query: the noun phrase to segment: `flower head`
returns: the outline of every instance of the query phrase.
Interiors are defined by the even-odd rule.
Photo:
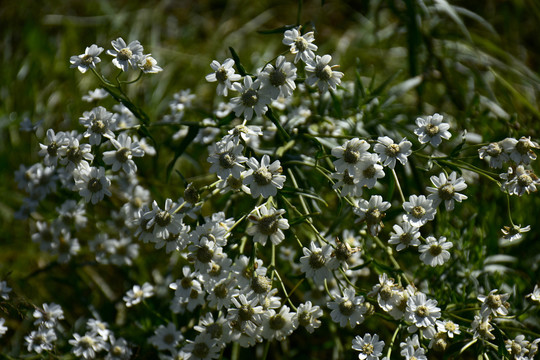
[[[440,145],[443,139],[450,140],[451,134],[448,130],[451,126],[443,121],[443,116],[437,113],[433,115],[428,116],[425,118],[417,118],[416,125],[419,127],[414,130],[414,134],[418,135],[419,141],[421,144],[430,143],[431,145],[436,147]]]
[[[306,82],[308,85],[313,86],[317,84],[320,91],[325,93],[329,89],[336,91],[336,85],[340,85],[343,74],[342,72],[332,70],[339,65],[330,66],[329,64],[332,59],[331,55],[325,55],[321,56],[317,55],[315,59],[311,59],[307,61],[305,69],[307,77]]]
[[[77,68],[81,73],[85,73],[89,68],[95,69],[97,63],[101,62],[99,56],[104,49],[94,44],[85,49],[85,53],[77,56],[71,56],[70,61],[70,68]]]
[[[218,85],[216,91],[218,95],[228,96],[228,89],[233,89],[233,82],[241,80],[241,75],[235,73],[235,71],[233,67],[234,63],[233,59],[228,58],[221,65],[217,60],[213,60],[210,66],[214,72],[206,75],[205,79],[209,82],[218,82]]]
[[[307,33],[303,35],[300,35],[300,27],[288,30],[284,32],[284,37],[282,41],[284,45],[290,46],[290,51],[292,54],[296,54],[294,63],[297,63],[300,58],[306,63],[315,57],[315,52],[318,48],[313,42],[315,40],[313,31]]]
[[[273,207],[268,208],[264,203],[262,206],[255,208],[248,218],[255,225],[247,229],[247,234],[254,236],[253,241],[261,243],[264,246],[269,238],[271,240],[272,244],[277,245],[285,239],[285,236],[282,231],[289,228],[288,220],[281,217],[286,211],[282,209],[277,210]]]
[[[369,334],[365,334],[363,338],[358,335],[353,339],[352,344],[352,349],[360,352],[358,356],[359,360],[378,360],[381,355],[382,357],[382,351],[384,347],[384,341],[379,341],[379,336],[376,334],[372,335],[368,333]]]
[[[108,50],[107,54],[114,57],[113,64],[118,68],[124,71],[128,71],[130,64],[133,69],[138,68],[138,63],[139,59],[143,54],[143,48],[139,41],[135,40],[126,45],[126,42],[120,37],[111,42],[114,50]]]

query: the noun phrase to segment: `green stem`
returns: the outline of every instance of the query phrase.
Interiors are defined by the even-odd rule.
[[[398,189],[402,202],[405,203],[406,201],[406,200],[403,193],[399,180],[396,173],[394,169],[392,169],[392,173],[396,183],[396,185]]]

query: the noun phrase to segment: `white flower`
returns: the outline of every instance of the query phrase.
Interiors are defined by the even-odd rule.
[[[436,213],[436,209],[433,205],[433,200],[427,198],[423,195],[418,196],[416,195],[411,195],[408,202],[403,203],[403,209],[408,213],[403,216],[404,220],[409,222],[412,226],[419,227],[423,226],[429,221],[433,220]]]
[[[515,162],[516,166],[521,164],[526,165],[530,164],[531,160],[536,160],[537,156],[532,149],[539,149],[540,147],[538,143],[531,141],[530,137],[522,137],[518,140],[513,138],[509,138],[505,139],[503,144],[505,152],[506,152],[511,160]]]
[[[64,319],[64,314],[62,309],[60,305],[53,303],[48,304],[44,303],[42,306],[43,309],[38,309],[34,310],[33,315],[36,319],[33,324],[36,325],[43,326],[47,328],[52,328],[56,326],[58,320]]]
[[[384,166],[388,166],[389,168],[394,169],[397,159],[404,166],[407,162],[407,158],[412,152],[411,148],[413,144],[404,137],[399,144],[395,144],[392,139],[387,136],[383,136],[378,138],[378,142],[374,146],[374,150],[379,154],[380,160]]]
[[[203,333],[196,336],[194,341],[187,340],[188,344],[182,349],[188,356],[187,358],[193,360],[204,360],[215,359],[219,358],[220,354],[220,347],[216,339],[212,338],[210,334],[206,333]]]
[[[109,94],[105,89],[101,88],[97,88],[93,90],[91,90],[86,94],[82,96],[82,100],[89,103],[95,101],[101,100],[109,96]]]
[[[205,79],[209,82],[213,82],[217,81],[218,85],[216,91],[218,95],[228,96],[228,89],[233,89],[232,82],[234,81],[238,81],[241,79],[241,75],[235,73],[235,71],[233,67],[234,63],[233,59],[228,58],[221,65],[217,60],[213,60],[210,66],[215,72],[206,75]]]
[[[211,165],[209,171],[217,174],[222,179],[227,179],[230,175],[237,179],[241,179],[241,172],[245,170],[243,164],[247,159],[242,153],[244,147],[240,144],[236,144],[232,141],[227,141],[223,140],[213,144],[209,147],[208,151],[210,155],[208,156],[207,160]]]
[[[359,360],[378,360],[382,353],[384,346],[384,341],[379,341],[379,336],[376,334],[372,335],[368,333],[369,334],[365,334],[363,338],[358,335],[353,339],[352,344],[352,349],[360,352],[358,356]]]
[[[270,97],[264,92],[260,91],[261,82],[257,78],[254,82],[250,76],[244,76],[244,86],[238,83],[233,83],[233,90],[240,92],[240,96],[232,98],[230,101],[236,116],[240,116],[243,112],[245,120],[251,120],[254,112],[258,116],[262,116],[268,109],[267,105],[271,102]]]
[[[333,189],[337,189],[341,187],[341,196],[347,196],[360,197],[363,192],[363,186],[360,185],[360,178],[354,175],[355,173],[350,174],[348,169],[346,169],[342,172],[336,172],[332,174],[332,178],[337,179],[333,186]]]
[[[357,173],[357,169],[363,159],[369,154],[367,151],[370,146],[365,140],[361,140],[357,138],[350,139],[342,146],[332,148],[331,154],[339,159],[333,162],[337,172],[341,172],[348,171],[349,176],[353,176]]]
[[[540,179],[530,170],[524,169],[523,165],[519,165],[516,167],[509,167],[507,173],[500,174],[500,178],[504,180],[501,186],[502,189],[507,191],[511,195],[515,195],[522,196],[525,192],[528,194],[537,191],[536,185],[540,185]]]
[[[79,118],[80,123],[87,128],[83,136],[89,138],[90,145],[99,145],[101,142],[101,136],[105,137],[109,139],[114,139],[116,135],[112,132],[115,131],[116,115],[107,111],[103,106],[99,106],[88,112],[84,112],[82,117]]]
[[[296,54],[294,62],[295,64],[300,59],[306,63],[315,57],[314,51],[316,51],[318,47],[313,43],[314,39],[314,34],[312,31],[307,33],[303,35],[300,35],[300,27],[291,29],[284,32],[284,37],[282,41],[284,45],[290,46],[290,51],[292,54]]]
[[[368,296],[375,296],[376,294],[378,304],[383,310],[387,312],[391,311],[396,304],[396,300],[398,291],[398,286],[394,283],[394,279],[388,278],[387,274],[385,273],[379,276],[379,284],[376,284],[368,294]]]
[[[383,178],[385,175],[382,165],[378,164],[379,160],[379,156],[376,154],[366,154],[363,158],[359,163],[357,169],[357,175],[359,180],[357,186],[364,186],[370,189],[374,187],[378,179]]]
[[[277,195],[277,189],[281,189],[286,179],[285,175],[281,175],[282,170],[279,159],[270,164],[270,157],[265,154],[262,158],[260,163],[253,157],[248,160],[247,164],[250,169],[245,174],[245,184],[250,186],[251,196],[256,199],[260,194],[265,198]]]
[[[277,210],[273,207],[267,208],[266,204],[263,204],[252,211],[248,218],[256,226],[249,227],[246,231],[248,235],[254,236],[253,241],[260,243],[264,246],[269,238],[273,245],[277,245],[285,239],[285,236],[282,231],[289,228],[288,220],[280,217],[286,212],[282,209]]]
[[[349,323],[350,327],[353,328],[364,321],[364,315],[368,309],[364,305],[364,296],[356,296],[354,288],[346,288],[343,293],[343,296],[339,295],[335,295],[335,301],[329,302],[326,305],[332,310],[330,315],[333,321],[339,323],[342,328]]]
[[[0,281],[0,297],[4,299],[5,300],[9,300],[9,293],[10,293],[12,289],[8,286],[6,281]]]
[[[277,313],[274,309],[267,310],[262,316],[263,319],[262,324],[262,337],[269,340],[275,339],[282,342],[288,336],[295,330],[296,326],[292,319],[295,315],[295,312],[290,313],[290,309],[287,305],[283,305]]]
[[[176,209],[178,208],[178,204],[174,203],[171,199],[166,199],[163,211],[160,208],[155,199],[152,204],[152,210],[145,213],[143,218],[149,220],[146,225],[147,229],[150,229],[153,225],[153,233],[156,238],[167,239],[171,233],[174,234],[178,234],[182,228],[182,216],[176,213]]]
[[[510,355],[512,359],[520,360],[524,360],[533,359],[534,356],[529,358],[527,353],[530,352],[528,348],[530,343],[526,340],[524,335],[521,334],[516,336],[514,340],[505,340],[505,346]]]
[[[69,139],[64,132],[59,132],[55,134],[54,129],[48,129],[47,134],[48,146],[40,143],[39,145],[41,149],[38,153],[40,156],[44,157],[43,161],[46,166],[56,166],[57,164],[58,158],[65,156],[68,144],[69,144]]]
[[[157,65],[157,61],[150,55],[152,54],[145,54],[143,55],[138,57],[137,59],[137,63],[138,67],[142,70],[143,73],[157,73],[162,71],[163,69],[159,66]]]
[[[176,329],[174,323],[168,323],[166,327],[164,325],[160,325],[155,331],[154,335],[147,339],[150,343],[158,348],[158,350],[166,350],[173,351],[177,346],[184,338],[181,332]]]
[[[51,351],[53,348],[53,342],[57,340],[57,337],[53,329],[48,328],[40,326],[37,331],[33,331],[27,336],[25,336],[25,340],[27,344],[27,350],[30,352],[35,352],[39,354],[43,351]]]
[[[78,169],[74,171],[74,176],[75,184],[74,191],[78,191],[81,196],[88,202],[95,204],[103,199],[105,195],[110,196],[112,195],[109,189],[111,182],[105,175],[105,169],[101,167],[100,168],[91,167],[83,169]]]
[[[531,300],[535,302],[540,303],[540,288],[538,284],[536,284],[534,288],[532,293],[528,294],[527,297],[531,299]]]
[[[99,56],[104,49],[94,44],[85,48],[85,53],[77,56],[70,56],[70,64],[71,62],[70,68],[77,68],[81,73],[85,73],[89,68],[95,69],[97,63],[101,62]]]
[[[306,75],[306,84],[310,86],[318,85],[320,91],[324,93],[330,89],[335,91],[337,85],[339,85],[344,74],[341,72],[332,70],[339,65],[328,65],[332,58],[330,55],[321,56],[317,55],[314,60],[308,60],[305,67]]]
[[[499,245],[508,245],[511,243],[519,243],[523,236],[522,234],[526,232],[530,231],[531,227],[528,225],[522,228],[521,225],[517,225],[513,224],[512,226],[504,226],[501,230],[503,237],[499,240]]]
[[[139,41],[137,40],[131,42],[127,46],[125,41],[120,37],[110,42],[115,50],[108,50],[107,54],[115,57],[112,61],[115,66],[120,69],[124,71],[128,70],[130,65],[135,69],[139,66],[137,64],[139,57],[143,55],[143,48]]]
[[[280,55],[276,60],[276,65],[275,67],[270,64],[268,64],[260,74],[258,78],[260,79],[263,85],[262,87],[262,91],[266,91],[272,99],[277,99],[280,95],[286,98],[291,96],[296,87],[295,80],[297,76],[296,74],[297,68],[291,63],[286,61],[284,56]]]
[[[312,278],[316,284],[323,285],[325,279],[330,280],[332,276],[332,272],[330,266],[331,265],[330,258],[332,250],[331,246],[329,244],[325,244],[322,248],[318,247],[312,240],[309,249],[304,247],[303,250],[304,256],[300,258],[301,266],[301,271],[305,273],[307,277]]]
[[[414,130],[414,134],[418,135],[419,141],[421,144],[430,143],[431,145],[436,147],[440,145],[443,139],[450,140],[451,134],[448,130],[451,126],[448,124],[443,122],[443,116],[437,113],[433,114],[435,115],[429,116],[425,119],[421,118],[417,118],[416,125],[419,127]]]
[[[110,343],[109,352],[105,359],[106,360],[126,360],[131,359],[132,355],[132,351],[129,347],[127,342],[124,338],[115,339],[115,337],[111,335],[110,338]]]
[[[471,328],[473,331],[474,339],[479,337],[492,340],[496,337],[490,332],[493,331],[493,327],[490,322],[490,317],[484,317],[480,315],[475,315],[472,323],[471,324]]]
[[[486,317],[490,315],[499,316],[504,316],[508,314],[507,301],[511,294],[495,294],[499,291],[496,289],[492,289],[488,295],[480,295],[476,298],[482,302],[481,310],[480,312],[483,317]]]
[[[444,172],[440,173],[439,176],[431,176],[431,181],[435,187],[427,187],[427,191],[433,193],[427,196],[433,201],[433,207],[437,208],[439,204],[443,201],[445,202],[446,211],[450,211],[454,209],[454,200],[460,202],[467,199],[467,196],[457,192],[467,188],[467,185],[462,177],[457,178],[457,174],[454,170],[447,178]]]
[[[8,330],[8,329],[5,325],[4,327],[5,322],[5,320],[4,318],[0,318],[0,337],[2,337]]]
[[[420,292],[409,297],[407,301],[406,312],[406,320],[413,323],[409,328],[409,332],[415,332],[419,328],[425,328],[429,326],[435,326],[437,317],[438,319],[441,315],[440,308],[436,306],[438,301],[431,299],[427,299],[424,293]]]
[[[321,327],[321,322],[319,319],[323,314],[323,310],[318,306],[313,306],[311,301],[307,301],[298,306],[297,311],[293,318],[293,322],[298,325],[295,325],[296,328],[299,325],[304,326],[309,333],[313,333],[315,329]]]
[[[103,161],[108,165],[112,165],[112,170],[117,172],[120,168],[127,174],[135,175],[137,167],[131,157],[140,157],[144,156],[144,150],[140,147],[138,142],[132,142],[132,138],[124,132],[119,135],[118,139],[111,139],[110,141],[117,150],[109,151],[103,153]]]
[[[87,144],[79,144],[79,138],[74,136],[66,135],[69,139],[65,156],[60,159],[60,164],[65,165],[68,172],[72,172],[75,168],[80,169],[85,169],[85,170],[89,167],[89,163],[95,158],[91,152],[91,145]]]
[[[401,226],[397,224],[393,226],[394,233],[392,232],[388,243],[395,245],[397,244],[396,250],[400,251],[411,246],[417,246],[421,243],[419,239],[420,236],[419,227],[413,226],[408,222],[404,222]]]
[[[434,267],[438,265],[442,265],[450,259],[450,254],[447,250],[454,246],[451,242],[447,241],[445,237],[441,236],[438,240],[433,236],[429,236],[426,238],[427,244],[419,245],[420,258],[425,264]]]
[[[249,336],[254,336],[258,330],[257,328],[261,323],[261,315],[263,311],[262,306],[257,306],[258,301],[257,297],[252,296],[252,292],[247,294],[240,294],[232,298],[232,301],[235,307],[228,308],[228,317],[229,323],[234,327],[236,327]]]
[[[481,147],[478,151],[480,160],[486,157],[490,158],[489,159],[489,166],[492,168],[501,168],[503,163],[509,160],[508,154],[504,151],[506,140],[503,141],[491,143],[486,146]]]
[[[355,221],[356,223],[365,221],[371,234],[375,236],[380,232],[383,226],[382,219],[385,215],[384,211],[388,210],[391,206],[389,202],[383,201],[382,196],[378,195],[374,195],[370,197],[369,203],[366,199],[360,199],[357,206],[353,210],[354,213],[360,217]]]
[[[449,338],[453,338],[455,336],[453,335],[458,335],[462,332],[459,329],[459,325],[450,320],[443,321],[437,320],[436,323],[437,327],[437,331],[446,333]]]
[[[136,285],[130,290],[126,294],[123,299],[126,303],[126,307],[130,307],[139,303],[144,299],[154,296],[154,288],[150,283],[145,282],[142,286]]]

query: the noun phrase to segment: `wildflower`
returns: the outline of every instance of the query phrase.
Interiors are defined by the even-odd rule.
[[[30,352],[35,352],[39,354],[43,351],[51,351],[53,348],[53,342],[57,340],[57,337],[53,329],[49,328],[40,326],[37,331],[33,331],[27,336],[25,336],[25,340],[27,344],[27,350]]]
[[[175,212],[179,205],[175,203],[170,199],[166,199],[163,211],[160,208],[156,201],[153,201],[152,206],[152,210],[144,214],[144,218],[148,220],[146,224],[148,229],[153,227],[153,234],[156,238],[163,239],[167,239],[171,233],[174,234],[178,234],[182,228],[182,217]]]
[[[194,341],[187,340],[187,345],[183,347],[182,351],[188,354],[188,358],[194,360],[202,360],[217,359],[220,355],[220,347],[216,339],[214,339],[207,333],[203,333],[196,336]]]
[[[36,319],[33,324],[41,326],[48,328],[52,328],[56,326],[58,320],[64,319],[64,314],[62,309],[60,305],[53,303],[48,304],[44,303],[42,306],[43,309],[38,309],[40,308],[34,310],[33,315]]]
[[[212,268],[215,263],[219,258],[223,257],[222,247],[216,244],[216,242],[210,239],[216,239],[212,236],[210,237],[202,236],[193,242],[193,244],[189,245],[188,250],[190,253],[188,255],[188,260],[193,262],[195,269],[201,272],[206,272]]]
[[[492,340],[496,337],[491,333],[494,329],[490,322],[490,316],[484,317],[480,315],[475,315],[472,323],[471,324],[471,328],[473,331],[474,339],[479,337]]]
[[[87,94],[82,96],[82,100],[90,103],[96,101],[101,100],[109,96],[109,94],[105,89],[101,88],[97,88],[93,90],[89,90]]]
[[[419,227],[413,226],[408,222],[404,222],[401,226],[396,224],[393,227],[394,232],[391,233],[391,237],[388,241],[389,244],[397,245],[396,250],[400,251],[409,247],[410,246],[417,246],[421,243],[419,239],[420,235]]]
[[[513,224],[510,228],[510,226],[504,226],[501,230],[503,236],[501,240],[512,243],[512,242],[516,243],[520,241],[522,239],[523,233],[530,231],[531,228],[530,225],[524,226],[526,227],[521,227],[521,225],[517,225]]]
[[[296,313],[293,317],[292,321],[296,324],[295,327],[300,325],[306,328],[309,333],[313,333],[315,329],[321,327],[321,322],[319,319],[323,314],[323,310],[318,306],[313,306],[312,301],[307,301],[299,305]]]
[[[383,310],[388,312],[392,310],[395,305],[397,292],[398,292],[398,286],[394,283],[394,279],[388,278],[387,274],[385,273],[379,276],[379,284],[376,284],[369,293],[368,296],[376,296],[378,304]]]
[[[69,138],[66,137],[64,132],[58,132],[56,135],[53,129],[47,129],[47,135],[48,145],[40,144],[39,143],[41,150],[37,153],[44,158],[43,161],[46,166],[56,166],[57,164],[58,158],[65,156],[68,144],[69,144]]]
[[[105,341],[109,339],[109,338],[112,334],[111,330],[108,329],[108,324],[99,320],[95,319],[89,319],[87,322],[87,327],[90,332],[93,333],[97,334],[102,337]]]
[[[379,341],[379,336],[376,334],[372,335],[368,333],[369,334],[365,334],[363,338],[358,335],[353,339],[352,344],[352,349],[360,352],[358,356],[359,360],[378,360],[381,355],[382,357],[382,351],[384,347],[384,341]]]
[[[341,196],[349,196],[358,197],[362,195],[363,191],[363,186],[360,185],[360,178],[350,173],[348,169],[346,169],[342,172],[337,172],[332,174],[332,178],[337,179],[333,186],[333,189],[337,189],[341,187]]]
[[[72,172],[75,168],[80,169],[85,169],[89,167],[89,163],[95,158],[91,152],[91,145],[87,144],[80,144],[77,136],[67,135],[69,140],[67,147],[65,156],[60,159],[60,164],[65,165],[68,172]]]
[[[531,300],[535,302],[540,303],[540,288],[538,284],[536,284],[534,288],[532,293],[528,294],[527,297],[531,299]]]
[[[114,139],[116,135],[112,132],[115,130],[116,115],[108,111],[103,106],[99,106],[88,112],[84,112],[82,117],[79,120],[81,124],[87,128],[83,136],[89,138],[90,145],[99,145],[101,141],[102,136],[110,139]]]
[[[260,194],[265,198],[277,195],[277,189],[281,189],[286,179],[285,175],[281,175],[282,170],[279,159],[270,164],[270,157],[265,154],[262,158],[260,163],[253,157],[248,160],[247,164],[250,169],[245,173],[245,181],[246,185],[250,185],[251,196],[256,199]]]
[[[5,300],[9,300],[9,293],[10,293],[12,289],[8,286],[6,281],[0,281],[0,297],[4,299]]]
[[[433,267],[444,264],[450,258],[450,254],[447,250],[454,246],[452,242],[446,241],[446,237],[442,236],[437,240],[434,236],[428,236],[426,239],[427,244],[421,245],[419,246],[420,258],[425,264]]]
[[[288,30],[284,32],[284,37],[282,41],[284,45],[290,46],[290,51],[292,54],[296,54],[294,62],[295,64],[300,59],[306,63],[315,57],[314,51],[316,51],[318,47],[313,43],[314,39],[314,34],[312,31],[307,33],[303,35],[300,35],[300,31],[301,27]]]
[[[364,315],[367,311],[367,309],[364,305],[364,296],[356,296],[354,288],[346,288],[343,292],[343,296],[337,294],[335,301],[328,302],[327,306],[331,309],[331,317],[333,321],[339,323],[342,328],[349,323],[351,328],[353,328],[364,321]]]
[[[379,156],[376,154],[366,154],[363,159],[359,163],[357,169],[357,173],[359,180],[357,186],[364,186],[370,189],[374,187],[378,179],[383,178],[385,175],[382,165],[378,164],[379,160]]]
[[[425,328],[429,326],[434,326],[436,323],[436,319],[441,316],[440,308],[436,306],[438,301],[431,299],[427,299],[425,294],[420,292],[409,297],[407,301],[406,314],[406,320],[413,323],[409,328],[409,332],[415,332],[419,328]]]
[[[291,96],[296,87],[295,80],[297,76],[296,74],[297,68],[291,63],[286,61],[284,56],[279,55],[276,61],[276,65],[275,67],[270,64],[268,64],[260,74],[258,78],[262,81],[262,91],[266,91],[272,99],[277,99],[280,95],[286,98]]]
[[[104,152],[103,155],[103,161],[108,165],[112,165],[112,170],[117,172],[120,168],[127,174],[135,175],[137,167],[131,157],[140,157],[144,156],[144,150],[141,149],[138,142],[133,142],[131,137],[124,132],[119,135],[118,140],[114,139],[110,139],[111,144],[112,143],[116,150]]]
[[[150,343],[158,348],[158,350],[166,350],[173,351],[177,346],[184,338],[182,335],[181,331],[178,331],[173,323],[168,323],[166,327],[164,325],[160,325],[155,331],[154,335],[149,338],[148,340]]]
[[[96,353],[102,350],[107,350],[109,346],[101,337],[95,336],[95,334],[87,333],[83,336],[80,336],[78,333],[73,334],[74,339],[69,340],[69,344],[73,345],[73,352],[77,357],[81,357],[85,359],[92,359],[96,357]]]
[[[229,323],[234,323],[231,325],[236,326],[249,336],[254,336],[261,321],[262,307],[256,305],[258,301],[257,297],[252,296],[252,292],[247,294],[240,294],[232,299],[235,308],[230,308],[228,312],[228,317]]]
[[[110,340],[109,352],[105,358],[105,360],[126,360],[131,359],[132,355],[132,350],[130,349],[126,340],[122,338],[115,339],[115,337],[111,335]]]
[[[109,189],[111,182],[105,175],[105,169],[102,167],[98,168],[94,167],[89,167],[85,169],[78,169],[74,171],[74,176],[75,182],[74,191],[78,191],[81,196],[84,197],[85,201],[95,204],[103,199],[105,195],[110,196],[112,195]]]
[[[427,360],[424,349],[420,345],[419,339],[417,334],[415,334],[411,337],[407,337],[405,341],[400,343],[400,347],[401,351],[400,354],[407,360],[415,360],[413,359],[422,360]]]
[[[214,320],[214,317],[210,311],[204,316],[199,317],[199,324],[194,326],[193,328],[200,333],[205,333],[210,335],[212,339],[215,339],[218,343],[218,345],[222,348],[224,347],[227,339],[227,335],[225,332],[225,324],[226,320],[223,315],[219,315],[219,317]]]
[[[131,42],[127,46],[125,41],[120,37],[111,42],[114,50],[107,50],[107,54],[113,56],[114,58],[112,61],[115,66],[120,69],[124,71],[128,70],[130,65],[135,69],[139,66],[137,64],[139,57],[143,55],[143,48],[139,41],[137,40]]]
[[[277,313],[274,309],[270,309],[262,314],[262,337],[268,340],[275,339],[282,342],[288,336],[295,330],[296,326],[292,320],[295,314],[294,312],[290,313],[290,309],[287,305],[283,305]]]
[[[518,140],[513,138],[509,138],[505,139],[504,144],[504,149],[510,159],[517,165],[529,165],[532,160],[536,160],[537,156],[532,149],[539,149],[540,147],[538,143],[531,141],[530,137],[522,137]]]
[[[525,336],[520,334],[516,336],[514,340],[505,340],[505,346],[510,356],[514,359],[530,359],[526,356],[529,351],[528,347],[529,345],[529,341],[525,340]]]
[[[303,248],[304,256],[300,258],[301,266],[301,271],[305,273],[307,277],[312,278],[316,284],[323,285],[325,280],[329,280],[332,276],[330,265],[331,265],[330,258],[332,250],[331,246],[329,244],[325,244],[322,248],[319,247],[312,241],[309,248]]]
[[[254,236],[253,241],[260,243],[264,246],[269,238],[273,245],[277,245],[286,238],[282,231],[289,228],[288,220],[280,217],[286,212],[282,209],[277,210],[273,207],[268,208],[264,204],[256,208],[247,218],[256,225],[247,229],[247,234]]]
[[[233,175],[229,175],[226,179],[220,179],[216,187],[219,188],[221,193],[226,193],[230,191],[237,192],[242,191],[247,194],[251,196],[251,189],[244,184],[244,176],[245,172],[241,173],[239,178],[235,178]]]
[[[310,86],[317,84],[320,91],[324,93],[330,89],[335,91],[338,84],[339,86],[344,73],[332,70],[339,66],[337,65],[332,66],[328,65],[332,58],[330,55],[321,56],[317,55],[314,59],[307,60],[305,69],[307,78],[306,79],[306,84]]]
[[[231,175],[238,180],[241,176],[241,172],[245,169],[242,163],[246,162],[247,158],[242,155],[243,145],[239,144],[237,145],[232,141],[220,141],[210,146],[208,151],[210,155],[207,160],[211,165],[209,171],[217,174],[221,179],[225,179]]]
[[[97,63],[101,62],[99,56],[104,49],[94,44],[85,48],[85,53],[77,56],[70,56],[70,64],[71,62],[70,68],[77,68],[81,73],[85,73],[89,68],[95,69]]]
[[[439,204],[443,201],[445,202],[446,211],[450,211],[454,209],[454,200],[460,202],[467,199],[467,196],[457,192],[467,188],[467,185],[462,177],[457,178],[457,173],[453,171],[448,177],[444,172],[439,174],[439,176],[431,176],[431,181],[435,187],[427,187],[427,191],[432,193],[427,197],[433,201],[433,207],[437,208]]]
[[[357,169],[363,159],[369,154],[367,151],[370,146],[365,140],[361,140],[357,138],[349,139],[343,146],[332,148],[331,154],[339,159],[333,162],[337,172],[341,172],[348,171],[349,176],[353,176],[357,173]]]
[[[235,73],[235,71],[233,67],[234,63],[233,59],[228,58],[221,65],[217,60],[213,60],[210,66],[214,72],[206,75],[205,79],[209,82],[213,82],[217,81],[218,85],[216,91],[218,95],[228,96],[228,89],[233,89],[232,82],[241,80],[241,75]]]
[[[145,73],[157,73],[162,71],[163,69],[159,66],[157,65],[157,61],[150,55],[152,54],[145,54],[140,56],[139,56],[136,61],[137,61],[137,65],[142,72]]]
[[[509,303],[505,301],[510,297],[510,294],[495,294],[499,291],[496,289],[492,289],[488,295],[480,295],[476,298],[482,302],[481,310],[480,312],[483,317],[487,317],[489,315],[500,316],[504,316],[508,314]]]
[[[458,335],[462,332],[459,329],[459,325],[450,320],[443,321],[437,320],[436,323],[438,332],[444,332],[449,338],[453,338],[455,334],[456,335]]]
[[[399,144],[394,143],[392,139],[387,136],[383,136],[378,138],[377,142],[374,146],[374,150],[379,154],[380,160],[383,166],[387,166],[392,169],[394,169],[397,159],[404,166],[407,162],[407,158],[412,152],[411,148],[413,144],[404,137]]]
[[[383,201],[382,196],[378,195],[374,195],[370,197],[369,203],[366,199],[360,199],[357,206],[353,210],[354,213],[360,217],[355,221],[356,223],[366,221],[369,231],[374,237],[379,233],[383,226],[382,219],[385,215],[384,211],[388,210],[391,206],[389,202]]]
[[[421,144],[430,143],[431,145],[436,147],[440,145],[443,139],[450,140],[451,134],[448,130],[451,126],[443,121],[443,116],[437,113],[433,115],[427,116],[426,120],[425,118],[417,118],[416,125],[419,127],[414,130],[414,133],[419,136],[419,141]]]
[[[240,96],[231,99],[231,103],[236,116],[240,116],[243,112],[245,120],[251,120],[255,111],[256,116],[262,116],[268,109],[267,105],[272,101],[266,92],[260,90],[261,82],[258,78],[254,82],[250,76],[244,76],[244,85],[237,83],[232,84],[234,90],[239,92]]]
[[[540,185],[540,181],[536,175],[530,170],[525,170],[522,164],[515,167],[509,167],[507,173],[500,174],[500,178],[504,180],[501,186],[502,189],[507,191],[510,195],[515,195],[522,196],[525,192],[528,194],[537,191],[536,185]]]
[[[126,294],[123,299],[126,303],[126,307],[130,307],[139,303],[143,300],[150,297],[154,296],[154,288],[150,283],[145,282],[142,286],[136,285],[130,290]]]
[[[494,142],[482,147],[478,150],[480,159],[484,159],[485,157],[489,158],[489,166],[492,168],[500,168],[504,162],[509,160],[509,156],[505,151],[505,145],[506,141],[501,141],[499,142]]]
[[[416,196],[418,195],[411,195],[408,202],[403,202],[403,209],[408,213],[403,216],[404,220],[409,222],[412,226],[419,227],[423,226],[429,221],[433,220],[436,213],[436,209],[433,205],[433,200],[425,197],[424,195]]]

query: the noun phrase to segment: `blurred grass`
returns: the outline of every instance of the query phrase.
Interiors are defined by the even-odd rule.
[[[148,77],[130,89],[132,98],[155,120],[165,113],[173,92],[190,88],[196,95],[197,107],[209,109],[213,102],[214,85],[204,82],[211,60],[229,57],[228,46],[235,48],[247,69],[254,69],[284,50],[280,35],[264,35],[256,32],[296,23],[297,1],[163,1],[154,3],[135,1],[43,1],[38,4],[26,0],[5,2],[0,5],[1,62],[0,69],[0,280],[12,272],[27,275],[48,263],[37,257],[38,248],[30,241],[30,232],[25,223],[12,219],[24,195],[16,189],[13,174],[20,164],[30,165],[38,160],[37,150],[46,130],[51,127],[56,131],[78,128],[78,117],[93,106],[81,101],[81,96],[98,84],[91,76],[69,68],[69,56],[84,53],[85,47],[94,43],[108,50],[111,40],[122,37],[127,41],[138,39],[164,69],[163,73]],[[496,141],[508,136],[540,136],[538,97],[540,86],[540,39],[537,35],[540,18],[540,7],[535,0],[488,0],[481,2],[447,1],[373,0],[369,1],[304,1],[301,22],[314,27],[320,54],[330,53],[347,80],[353,81],[356,70],[366,86],[373,77],[376,87],[393,74],[399,74],[380,94],[368,93],[360,105],[365,111],[365,103],[378,95],[384,107],[366,111],[364,120],[374,129],[379,121],[388,124],[404,116],[412,124],[417,115],[443,111],[453,117],[453,137],[459,138],[458,129],[479,133],[485,141]],[[477,254],[484,247],[495,252],[499,229],[492,224],[505,224],[506,201],[494,185],[481,177],[475,187],[470,186],[468,215],[474,227],[467,228],[465,219],[453,219],[456,225],[465,227],[463,236]],[[537,260],[528,255],[540,253],[540,230],[535,227],[539,203],[536,195],[512,200],[516,223],[531,224],[533,229],[519,250],[507,249],[508,253],[529,260],[517,266],[524,283],[540,278]],[[43,279],[38,274],[20,285],[33,300],[48,299],[60,287],[67,305],[70,297],[80,293],[88,301],[80,308],[103,301],[83,267],[75,270],[77,277],[67,284],[60,278],[52,279],[55,288],[37,287]],[[41,124],[38,136],[19,132],[19,123],[26,117]],[[388,98],[388,89],[416,76],[423,82],[402,91],[396,86],[394,100]],[[181,181],[176,178],[159,189],[163,197],[177,196]],[[163,184],[165,173],[161,167],[155,175],[149,165],[144,175],[156,177],[155,184]],[[409,193],[423,187],[411,180],[403,185]],[[111,58],[103,52],[101,58],[104,69]],[[184,160],[181,165],[196,168],[198,158],[190,165]],[[78,278],[86,280],[87,289],[78,284]],[[170,142],[160,132],[156,131],[159,140]],[[480,259],[471,259],[469,266]]]

